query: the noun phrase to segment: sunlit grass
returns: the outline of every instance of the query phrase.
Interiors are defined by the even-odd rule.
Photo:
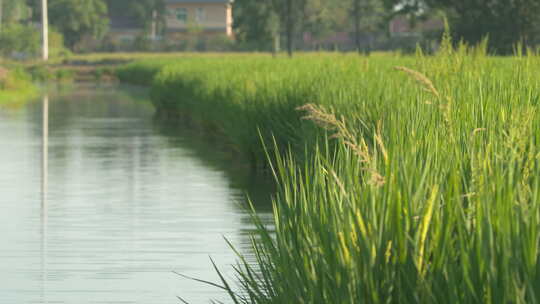
[[[30,76],[20,68],[15,68],[7,73],[0,81],[0,106],[5,107],[17,107],[36,96],[37,96],[38,90],[31,82]]]
[[[257,259],[256,266],[240,259],[235,282],[223,281],[235,303],[537,303],[540,298],[540,196],[540,114],[538,108],[540,100],[540,58],[534,55],[499,58],[486,56],[484,47],[454,50],[446,46],[435,56],[390,57],[380,56],[369,58],[350,55],[299,56],[292,59],[218,57],[139,62],[126,67],[120,73],[122,79],[153,85],[153,100],[163,115],[186,116],[205,124],[254,161],[271,166],[279,188],[274,204],[275,232],[270,232],[262,225],[254,243]]]

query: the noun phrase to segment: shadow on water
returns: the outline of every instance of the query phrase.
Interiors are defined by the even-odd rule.
[[[71,114],[84,112],[88,116],[97,116],[146,117],[145,124],[151,124],[152,129],[167,138],[168,145],[190,152],[205,165],[212,169],[224,172],[231,183],[231,187],[243,190],[256,210],[263,213],[272,212],[272,206],[271,197],[275,190],[275,184],[270,176],[262,175],[253,171],[247,159],[242,159],[242,155],[237,155],[228,148],[221,139],[208,134],[204,131],[192,126],[189,122],[169,119],[163,121],[155,115],[155,110],[149,99],[148,90],[140,87],[124,85],[120,86],[103,84],[105,85],[78,87],[75,92],[68,87],[57,91],[55,104],[61,104],[61,106],[51,108],[50,113],[51,119],[55,121],[50,131],[58,134],[63,129],[67,128],[80,116]],[[95,102],[96,94],[108,95],[113,93],[117,101],[113,104]],[[101,136],[99,135],[115,136],[108,130],[86,129],[88,135]],[[93,152],[100,153],[113,152],[114,147],[99,147]],[[238,202],[241,208],[250,209],[247,200]],[[74,95],[78,102],[72,103]],[[69,151],[54,151],[59,154]],[[88,147],[89,152],[94,148]],[[119,102],[122,106],[118,107]]]
[[[224,144],[223,140],[207,133],[195,127],[188,122],[180,120],[175,121],[170,118],[164,121],[155,116],[153,122],[155,128],[162,134],[168,138],[169,144],[186,147],[195,155],[199,157],[210,167],[226,172],[234,188],[243,189],[247,197],[257,212],[272,212],[272,195],[275,191],[275,185],[271,177],[254,172],[248,160],[243,158],[243,156],[231,150]],[[249,208],[248,204],[243,204],[244,208]]]
[[[69,129],[81,119],[80,113],[85,113],[83,118],[94,117],[120,117],[128,120],[134,117],[145,119],[141,120],[133,120],[133,133],[141,129],[139,124],[145,124],[145,132],[150,129],[166,138],[169,146],[188,151],[204,165],[211,169],[225,173],[231,188],[238,189],[244,193],[243,197],[236,198],[237,206],[241,212],[250,213],[250,204],[255,208],[256,212],[260,214],[264,223],[272,224],[272,196],[275,191],[275,183],[271,177],[254,172],[247,159],[242,159],[243,156],[235,154],[226,144],[223,140],[199,128],[193,126],[190,122],[168,118],[164,120],[159,119],[150,100],[148,89],[136,86],[126,85],[90,85],[64,86],[56,87],[51,93],[55,101],[55,106],[48,109],[50,120],[56,122],[49,127],[56,136],[56,141],[63,140],[69,142],[71,133],[62,131]],[[88,145],[83,148],[87,153],[100,156],[113,154],[119,152],[129,155],[131,147],[121,147],[113,145],[101,146]],[[152,142],[145,142],[145,134],[131,134],[140,137],[141,142],[139,161],[144,163],[159,162],[159,158],[152,154]],[[124,130],[117,132],[110,128],[83,128],[82,132],[89,137],[125,137]],[[248,228],[240,232],[246,237],[246,244],[250,243],[249,236],[253,231],[251,220],[248,216],[241,219]],[[50,152],[56,160],[66,160],[71,158],[61,154],[70,153],[69,149],[54,149]],[[114,97],[115,103],[95,102],[98,96],[107,99]],[[110,163],[103,162],[103,170],[107,170]],[[125,129],[125,120],[123,125],[118,128]]]

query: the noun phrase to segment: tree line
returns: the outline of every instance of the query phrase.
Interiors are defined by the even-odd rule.
[[[525,47],[535,47],[540,41],[540,0],[534,0],[274,0],[270,1],[236,0],[237,17],[236,29],[239,39],[249,41],[258,41],[258,45],[264,45],[264,41],[274,41],[271,37],[281,34],[286,36],[287,50],[291,53],[294,34],[306,32],[321,36],[330,31],[346,31],[351,33],[357,50],[365,49],[360,40],[360,33],[387,29],[389,20],[398,15],[407,16],[410,23],[414,24],[434,17],[445,18],[449,25],[451,34],[456,42],[463,41],[470,45],[478,44],[484,39],[488,40],[490,52],[498,54],[511,54],[519,44]]]
[[[316,38],[337,32],[350,32],[354,36],[355,48],[360,51],[365,49],[360,40],[361,33],[385,28],[391,11],[381,0],[273,0],[267,1],[235,0],[235,24],[236,36],[239,41],[250,43],[262,49],[272,48],[275,52],[280,49],[279,41],[284,40],[286,49],[290,56],[293,52],[296,38],[303,33],[307,33]]]
[[[151,20],[151,15],[153,11],[164,12],[164,0],[48,0],[49,8],[49,19],[50,25],[62,35],[66,46],[71,49],[86,36],[90,36],[96,39],[102,39],[107,32],[109,27],[109,14],[115,12],[119,15],[121,15],[131,18],[142,27],[147,26]],[[0,0],[0,30],[22,24],[40,23],[41,18],[41,0]]]
[[[385,0],[388,6],[396,7],[398,12],[404,12],[420,16],[425,16],[437,12],[443,12],[449,23],[453,37],[458,41],[462,40],[472,45],[476,44],[487,38],[489,42],[490,52],[501,54],[511,54],[518,43],[526,47],[535,47],[540,41],[540,1],[536,0]]]
[[[383,31],[387,29],[389,20],[397,15],[406,15],[412,24],[435,15],[443,16],[447,19],[456,41],[462,40],[470,44],[475,44],[488,37],[490,51],[503,54],[511,53],[518,42],[525,46],[534,46],[539,41],[540,29],[540,1],[536,0],[234,0],[234,19],[235,39],[240,43],[251,45],[253,50],[269,50],[280,51],[282,42],[289,55],[294,51],[296,42],[302,34],[308,33],[313,37],[322,37],[330,33],[341,32],[350,33],[356,49],[364,52],[369,46],[362,45],[360,37],[362,32]],[[63,36],[65,45],[72,50],[86,35],[99,39],[107,33],[110,15],[120,15],[131,18],[142,28],[149,29],[152,24],[158,24],[163,28],[166,12],[165,0],[49,0],[49,13],[51,25]],[[0,32],[4,29],[23,23],[40,22],[40,0],[0,0]]]

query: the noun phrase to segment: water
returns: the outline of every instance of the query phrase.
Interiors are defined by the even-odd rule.
[[[165,126],[154,121],[152,106],[145,100],[143,91],[128,91],[114,87],[85,86],[66,93],[51,93],[48,101],[31,103],[21,108],[0,108],[0,303],[179,303],[177,295],[193,303],[208,303],[210,298],[226,301],[226,296],[220,289],[178,277],[173,271],[215,282],[219,280],[209,260],[209,256],[231,276],[230,266],[237,259],[222,237],[226,237],[244,253],[249,254],[249,231],[253,228],[245,208],[245,193],[250,192],[261,205],[261,213],[269,222],[271,218],[264,185],[249,177],[246,169],[234,164],[243,162],[213,143],[186,128]]]

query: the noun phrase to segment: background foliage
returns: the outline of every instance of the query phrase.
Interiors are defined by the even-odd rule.
[[[232,148],[245,154],[265,168],[267,151],[279,186],[274,206],[276,227],[259,226],[259,233],[254,236],[255,265],[246,257],[239,257],[236,280],[221,282],[236,303],[537,303],[540,296],[540,165],[540,126],[538,69],[540,57],[533,53],[511,57],[488,57],[486,42],[473,49],[462,44],[455,50],[447,34],[436,56],[426,56],[421,52],[409,57],[326,54],[304,55],[291,59],[269,56],[165,59],[136,62],[120,70],[121,79],[153,84],[153,99],[161,115],[192,119],[229,141]],[[262,148],[261,137],[267,149]]]
[[[518,44],[523,48],[534,48],[540,41],[540,2],[536,0],[455,0],[286,0],[258,1],[238,0],[234,2],[234,43],[224,44],[217,40],[219,46],[213,48],[211,41],[200,42],[199,35],[195,34],[183,41],[156,43],[148,40],[153,23],[159,36],[165,30],[165,0],[49,0],[51,23],[63,37],[68,48],[78,51],[95,50],[114,50],[116,46],[109,40],[105,39],[111,17],[122,16],[141,29],[141,35],[133,46],[133,50],[214,50],[287,51],[337,48],[340,40],[349,39],[346,50],[368,51],[373,48],[386,49],[414,49],[414,43],[418,42],[438,40],[438,36],[420,35],[420,39],[414,39],[412,48],[406,37],[389,37],[389,21],[398,16],[404,16],[412,26],[419,24],[426,20],[447,18],[455,44],[462,40],[471,45],[488,38],[488,49],[491,53],[504,54],[514,53]],[[15,24],[37,27],[40,20],[40,0],[0,0],[0,31]],[[88,40],[96,40],[97,47],[89,45]],[[207,46],[188,47],[199,44]],[[196,40],[193,44],[189,39]]]

